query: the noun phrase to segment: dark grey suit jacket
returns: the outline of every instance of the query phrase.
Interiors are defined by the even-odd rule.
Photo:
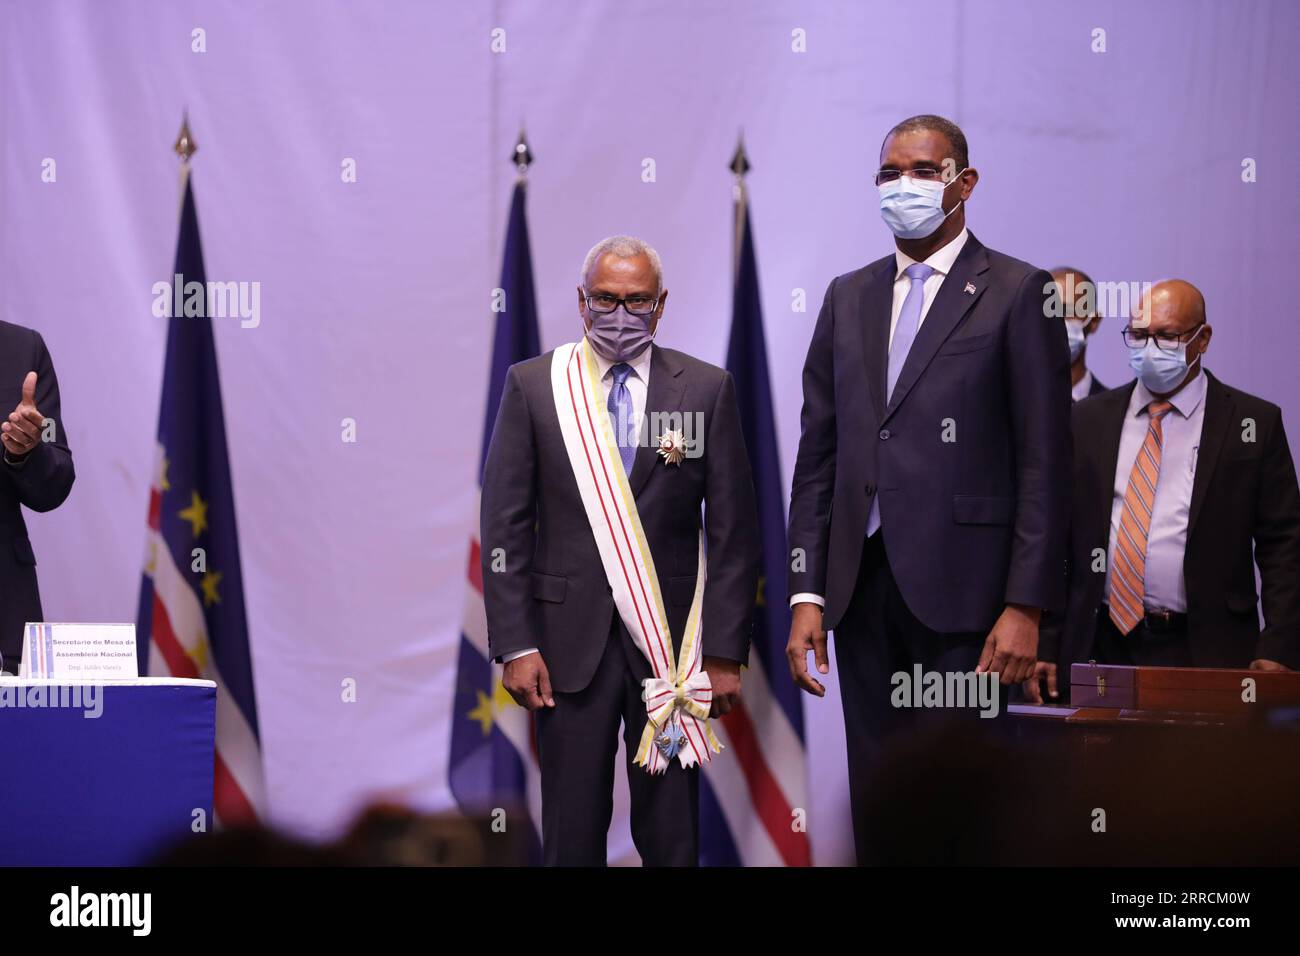
[[[1205,408],[1190,505],[1184,566],[1190,649],[1194,666],[1240,668],[1257,658],[1274,660],[1293,669],[1300,668],[1300,492],[1279,406],[1224,384],[1207,371]],[[1038,657],[1066,668],[1062,686],[1068,686],[1068,665],[1091,659],[1105,585],[1105,570],[1094,570],[1094,550],[1108,553],[1117,458],[1124,419],[1135,382],[1077,402],[1073,410],[1075,456],[1070,547],[1071,569],[1067,615],[1044,628]],[[1265,626],[1261,633],[1255,571],[1259,567]]]
[[[1049,273],[985,247],[971,234],[921,324],[889,402],[885,402],[889,333],[896,262],[893,254],[831,281],[815,328],[803,374],[802,431],[793,480],[788,541],[794,553],[788,591],[824,595],[826,627],[834,627],[845,613],[855,588],[871,500],[878,495],[886,555],[907,607],[927,627],[943,633],[986,631],[1008,602],[1055,610],[1064,606],[1066,535],[1069,508],[1071,399],[1065,326],[1043,308],[1052,287]]]
[[[51,359],[41,336],[36,331],[0,321],[0,416],[6,418],[20,402],[22,384],[28,372],[37,372],[36,406],[45,418],[55,421],[55,441],[39,444],[17,468],[0,461],[0,652],[4,657],[5,670],[18,671],[24,622],[43,620],[36,573],[36,559],[27,533],[22,506],[37,512],[51,511],[65,500],[76,477],[61,412],[58,385]]]
[[[492,658],[534,646],[540,648],[556,692],[578,692],[590,683],[610,633],[615,606],[559,428],[551,387],[551,352],[511,367],[507,376],[483,474],[480,520],[483,586]],[[671,633],[679,642],[694,591],[701,520],[706,534],[708,576],[703,599],[703,654],[746,662],[760,560],[754,489],[730,373],[677,351],[653,346],[646,412],[702,412],[701,457],[685,459],[680,465],[666,465],[649,443],[638,450],[629,480],[661,584]],[[495,549],[503,549],[504,570],[493,570]]]

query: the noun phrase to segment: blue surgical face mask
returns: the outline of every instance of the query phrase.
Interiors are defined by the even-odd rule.
[[[1071,364],[1077,361],[1084,350],[1086,338],[1084,329],[1087,323],[1081,320],[1067,319],[1065,321]]]
[[[942,207],[944,191],[949,182],[916,180],[903,174],[896,180],[879,185],[881,217],[897,238],[910,239],[920,239],[932,235],[947,217],[960,206],[960,201],[946,214]]]
[[[1161,350],[1150,337],[1143,348],[1130,348],[1130,366],[1142,383],[1152,394],[1167,394],[1179,387],[1186,377],[1190,368],[1186,355],[1186,348],[1196,339],[1195,335],[1186,343],[1179,343],[1175,351]]]

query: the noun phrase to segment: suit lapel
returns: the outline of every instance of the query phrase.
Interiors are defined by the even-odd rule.
[[[1098,401],[1111,403],[1105,420],[1098,450],[1098,471],[1097,480],[1100,485],[1101,519],[1104,523],[1103,541],[1108,541],[1119,447],[1132,393],[1137,384],[1135,379],[1130,385],[1116,388]],[[1127,484],[1129,476],[1123,477]]]
[[[886,402],[888,342],[892,310],[893,288],[896,270],[896,258],[892,255],[883,260],[881,267],[864,285],[860,307],[862,318],[860,325],[864,335],[863,346],[867,379],[875,412],[874,418],[877,422],[883,418]]]
[[[1233,402],[1229,393],[1209,372],[1204,370],[1200,373],[1206,376],[1205,406],[1188,519],[1188,532],[1189,538],[1205,499],[1215,466],[1233,419]]]
[[[907,356],[882,421],[888,420],[904,400],[940,347],[983,293],[986,284],[980,275],[988,270],[988,259],[984,246],[971,234],[943,282],[918,331]],[[889,356],[886,349],[886,369]],[[888,381],[882,376],[882,383]]]
[[[1075,454],[1075,474],[1079,475],[1081,462],[1095,461],[1095,470],[1083,472],[1091,478],[1086,487],[1074,487],[1076,502],[1071,514],[1080,514],[1079,521],[1084,527],[1074,529],[1073,534],[1078,539],[1072,547],[1071,559],[1082,551],[1087,553],[1086,562],[1091,562],[1094,549],[1100,547],[1109,554],[1110,525],[1119,446],[1135,381],[1126,386],[1119,386],[1097,399],[1095,407],[1106,410],[1099,424],[1091,433],[1081,433],[1076,426],[1074,430]],[[1105,599],[1105,575],[1088,575],[1084,593],[1086,606],[1093,609]]]
[[[652,345],[649,382],[643,427],[649,430],[651,417],[656,413],[674,412],[680,409],[686,386],[681,377],[683,369],[670,355],[656,345]],[[657,456],[656,436],[647,433],[647,442],[637,448],[629,483],[633,496],[638,496],[653,472]],[[698,442],[703,436],[693,436]]]

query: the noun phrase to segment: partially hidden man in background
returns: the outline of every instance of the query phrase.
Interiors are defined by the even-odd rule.
[[[950,121],[928,114],[903,121],[885,136],[876,180],[882,217],[895,236],[894,253],[831,281],[812,338],[803,374],[804,402],[790,508],[792,626],[788,649],[792,673],[799,686],[820,697],[825,689],[807,670],[807,653],[813,651],[819,672],[829,672],[825,630],[834,629],[848,750],[851,800],[859,863],[873,860],[865,809],[874,771],[887,742],[928,714],[892,703],[895,674],[996,672],[1004,705],[1006,686],[1027,678],[1035,666],[1041,611],[1063,609],[1070,470],[1070,356],[1063,324],[1049,304],[1054,288],[1049,273],[986,247],[965,227],[964,208],[980,177],[969,165],[965,135]],[[929,716],[972,715],[967,708],[930,711]]]
[[[1101,321],[1097,299],[1097,286],[1089,276],[1077,268],[1059,267],[1050,272],[1056,287],[1066,328],[1071,363],[1070,367],[1071,397],[1074,402],[1104,391],[1106,387],[1094,375],[1087,365],[1087,340],[1094,336]]]
[[[577,296],[585,337],[509,369],[485,465],[481,506],[483,581],[491,656],[505,663],[503,684],[517,702],[535,712],[541,776],[544,862],[553,865],[604,865],[620,724],[624,725],[633,841],[646,865],[697,865],[699,767],[717,748],[707,718],[727,713],[740,696],[740,665],[747,660],[760,557],[753,486],[731,376],[723,370],[652,342],[667,299],[659,256],[649,245],[628,236],[598,242],[586,258]]]
[[[43,619],[36,572],[36,559],[28,534],[21,506],[43,513],[58,507],[67,497],[76,476],[61,415],[58,385],[49,353],[41,336],[36,331],[0,321],[0,413],[6,416],[0,426],[0,445],[4,446],[0,466],[0,647],[4,670],[16,674],[20,664],[24,623]]]

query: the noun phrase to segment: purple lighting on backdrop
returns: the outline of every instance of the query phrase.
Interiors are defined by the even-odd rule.
[[[528,207],[544,350],[579,335],[573,289],[585,250],[609,233],[641,234],[661,251],[671,296],[660,334],[663,343],[722,364],[731,306],[731,154],[743,126],[782,463],[794,461],[803,356],[826,283],[890,249],[870,181],[881,137],[896,120],[919,111],[944,113],[964,126],[981,179],[966,216],[983,243],[1046,267],[1069,262],[1101,281],[1144,281],[1177,274],[1202,287],[1216,332],[1206,364],[1222,379],[1283,405],[1294,431],[1300,406],[1289,289],[1299,204],[1290,161],[1300,150],[1292,102],[1300,72],[1290,47],[1300,28],[1300,8],[1289,2],[935,2],[914,32],[896,3],[355,4],[301,1],[269,5],[156,2],[0,4],[0,318],[41,330],[55,360],[79,480],[65,507],[30,521],[50,620],[133,620],[140,573],[166,327],[151,315],[153,282],[168,279],[177,226],[178,168],[171,146],[185,107],[201,149],[193,161],[209,278],[261,283],[261,324],[216,327],[270,803],[275,820],[306,832],[331,831],[377,791],[437,810],[453,805],[445,777],[452,687],[497,274],[513,170],[505,158],[523,120],[535,153]],[[832,698],[807,705],[814,855],[820,863],[849,859],[842,724]],[[1109,385],[1129,378],[1116,315],[1106,317],[1090,350],[1091,365]],[[611,37],[638,54],[614,72],[589,53]],[[358,680],[357,703],[340,702],[341,677]],[[342,419],[357,421],[356,444],[340,441]],[[505,29],[506,52],[491,52],[491,30]],[[1245,159],[1257,161],[1258,182],[1241,181]],[[791,50],[793,29],[806,30],[807,52]],[[193,29],[205,30],[206,53],[191,52]],[[44,160],[56,161],[57,181],[42,182]],[[1106,52],[1093,52],[1094,29],[1106,30]]]

